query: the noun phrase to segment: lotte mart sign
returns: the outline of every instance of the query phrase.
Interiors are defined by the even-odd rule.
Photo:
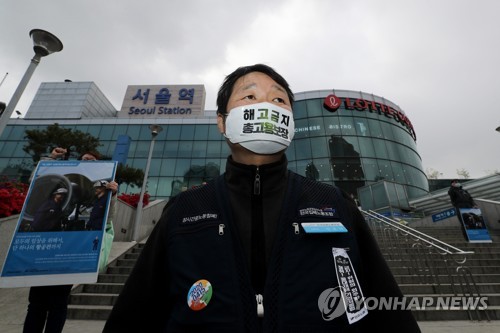
[[[366,111],[380,114],[393,119],[406,127],[413,138],[416,142],[416,135],[412,124],[408,117],[402,111],[394,109],[392,107],[376,101],[359,98],[355,99],[347,98],[340,98],[333,94],[329,94],[324,100],[324,105],[325,109],[331,112],[335,112],[343,105],[346,110],[357,111]]]
[[[127,89],[119,116],[121,118],[159,118],[164,117],[173,118],[199,116],[203,115],[206,93],[203,85],[130,85]]]

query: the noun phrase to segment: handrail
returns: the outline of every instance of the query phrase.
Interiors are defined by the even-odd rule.
[[[384,239],[386,231],[394,231],[388,233],[389,238],[394,233],[397,238],[398,233],[404,236],[405,243],[408,243],[410,237],[414,242],[411,246],[412,251],[406,253],[410,256],[410,263],[406,267],[418,277],[421,284],[431,285],[439,295],[446,292],[445,288],[447,285],[439,272],[440,267],[439,264],[441,258],[444,263],[445,271],[450,283],[451,288],[455,296],[463,295],[465,297],[471,297],[479,299],[482,297],[481,293],[469,268],[464,265],[467,259],[467,254],[474,254],[474,251],[464,251],[448,244],[428,235],[371,210],[367,211],[361,210],[364,215],[372,218],[378,222],[372,226],[383,229],[382,236]],[[470,320],[474,320],[474,314],[478,321],[481,321],[481,312],[484,312],[487,320],[490,321],[488,313],[476,307],[472,308],[467,308],[466,310]],[[448,255],[452,255],[452,259],[459,266],[455,267],[457,276],[451,272],[447,257]],[[459,261],[453,255],[462,254],[464,260]],[[384,246],[390,245],[383,239]],[[437,253],[433,252],[434,249],[438,249]],[[457,286],[461,289],[457,292]],[[388,255],[392,255],[391,250]],[[404,251],[400,250],[398,254]],[[454,281],[457,277],[458,281]]]
[[[474,201],[478,201],[487,203],[496,204],[500,205],[500,202],[498,201],[491,200],[487,199],[478,198],[474,198]]]
[[[446,243],[426,234],[415,229],[401,224],[396,221],[389,218],[383,215],[371,210],[368,211],[360,210],[365,214],[371,217],[392,227],[409,234],[414,237],[424,242],[429,244],[438,249],[446,253],[451,254],[473,254],[475,251],[464,251],[451,245]],[[435,242],[444,245],[446,248],[440,246],[435,244]],[[456,251],[454,252],[447,249],[448,248]],[[425,236],[425,238],[420,236],[419,235]]]

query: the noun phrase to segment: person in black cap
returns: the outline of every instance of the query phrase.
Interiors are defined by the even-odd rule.
[[[463,216],[460,210],[462,208],[476,208],[478,207],[469,192],[463,188],[458,179],[453,179],[448,193],[453,206],[455,207],[457,216],[459,220],[464,238],[467,240],[469,239],[467,233],[468,219],[463,220],[470,214],[463,214],[466,216]]]
[[[31,333],[52,332],[57,333],[62,332],[66,321],[69,296],[72,288],[72,284],[59,285],[31,286],[29,294],[29,304],[23,328],[23,333]],[[105,231],[103,235],[101,251],[98,266],[99,272],[105,272],[110,250],[114,237],[113,221],[116,199],[116,195],[118,191],[118,184],[114,181],[110,181],[104,184],[104,189],[112,192],[112,199],[110,203],[109,212],[106,223]],[[53,150],[50,156],[43,158],[45,160],[53,160],[64,157],[67,153],[66,149],[58,147]],[[100,159],[100,154],[96,152],[85,152],[78,159],[82,161],[96,161]],[[54,197],[67,193],[67,189],[59,188],[53,193]]]
[[[33,221],[31,225],[31,231],[61,231],[61,221],[63,216],[62,207],[66,196],[69,191],[65,188],[59,188],[51,194],[50,198],[41,205],[35,214]]]
[[[451,180],[451,185],[448,193],[450,197],[452,204],[455,208],[477,208],[477,205],[468,191],[463,188],[458,179]]]
[[[96,199],[93,206],[86,228],[88,230],[102,230],[103,224],[103,220],[105,215],[108,197],[106,196],[107,190],[106,186],[110,183],[105,180],[97,180],[93,185],[95,192]]]

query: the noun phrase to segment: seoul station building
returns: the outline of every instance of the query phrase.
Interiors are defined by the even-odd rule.
[[[94,82],[51,82],[41,84],[25,117],[10,120],[0,139],[0,176],[27,179],[33,169],[32,157],[24,152],[26,130],[43,130],[49,125],[56,123],[63,127],[88,133],[100,140],[100,153],[135,168],[145,169],[152,140],[149,124],[158,124],[163,128],[155,140],[149,172],[147,192],[155,199],[169,198],[186,188],[198,185],[215,177],[224,172],[226,159],[230,153],[224,139],[216,127],[216,110],[205,110],[205,89],[203,85],[152,85],[128,86],[120,110],[116,110]],[[290,169],[302,175],[323,182],[336,185],[356,196],[358,188],[383,180],[403,185],[409,199],[420,197],[428,192],[428,182],[422,167],[422,162],[417,150],[415,130],[405,112],[392,102],[376,95],[355,91],[334,89],[296,93],[294,106],[295,136],[287,152]],[[121,184],[120,193],[135,193],[141,191],[137,187]]]

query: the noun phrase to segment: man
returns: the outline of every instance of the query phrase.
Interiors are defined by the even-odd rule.
[[[87,230],[102,230],[104,216],[106,211],[107,201],[107,195],[106,197],[107,190],[106,186],[107,186],[109,182],[104,180],[98,180],[93,185],[95,192],[96,199],[93,206],[92,210],[90,214],[89,220],[87,223]]]
[[[31,231],[61,231],[61,225],[63,214],[62,207],[68,191],[66,188],[59,188],[52,193],[50,198],[42,204],[36,212],[31,225]]]
[[[31,286],[29,294],[29,304],[23,328],[23,333],[36,333],[47,332],[55,333],[62,332],[67,316],[68,299],[73,285],[49,285],[47,286]],[[115,181],[111,181],[104,184],[104,191],[108,190],[112,192],[112,199],[110,203],[109,212],[103,237],[98,266],[99,272],[103,273],[106,268],[114,236],[114,230],[112,222],[114,215],[118,185]],[[42,159],[46,160],[54,160],[67,157],[67,151],[65,148],[55,147],[49,156]],[[101,156],[96,152],[84,152],[79,158],[79,160],[86,161],[97,161]],[[68,192],[67,189],[61,188],[54,192],[57,196]],[[102,230],[102,216],[101,221],[101,226],[99,230]]]
[[[453,206],[457,208],[478,208],[472,197],[467,190],[463,189],[463,188],[458,179],[451,180],[451,185],[448,193]]]
[[[450,187],[448,193],[453,206],[455,207],[457,216],[460,223],[463,236],[465,240],[469,240],[467,229],[473,229],[473,224],[469,221],[470,214],[462,214],[460,208],[476,208],[478,207],[471,196],[468,191],[464,189],[458,179],[452,179]]]
[[[183,192],[169,201],[160,220],[150,236],[105,325],[104,332],[365,332],[373,331],[394,332],[419,332],[418,326],[409,311],[366,311],[362,301],[363,297],[398,297],[402,296],[363,218],[354,203],[337,188],[305,178],[287,170],[287,161],[284,153],[293,136],[294,128],[292,109],[293,95],[286,81],[270,67],[259,64],[240,68],[226,77],[218,93],[218,128],[226,138],[231,151],[224,174],[203,186]],[[345,307],[340,295],[357,302],[359,306]]]

